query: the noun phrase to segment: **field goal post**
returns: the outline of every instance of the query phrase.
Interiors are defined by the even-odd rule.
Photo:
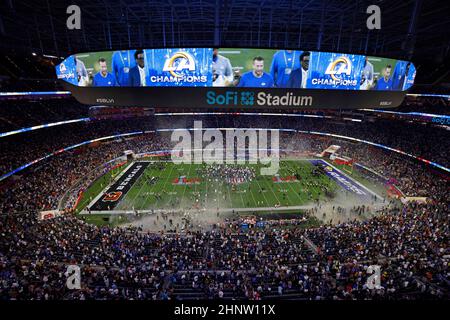
[[[353,163],[349,163],[351,164],[344,164],[342,170],[351,175],[353,174]],[[349,168],[350,166],[350,170]]]
[[[334,161],[332,162],[334,163],[342,166],[342,170],[347,173],[351,175],[353,174],[353,171],[354,159],[351,158],[343,155],[340,155],[335,152],[330,155],[330,160]]]

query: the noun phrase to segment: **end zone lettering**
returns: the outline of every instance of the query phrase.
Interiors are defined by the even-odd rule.
[[[129,183],[134,177],[141,169],[144,166],[140,165],[138,165],[130,172],[132,173],[128,174],[124,180],[120,182],[119,186],[117,186],[116,190],[123,190]]]
[[[107,190],[100,199],[95,202],[90,208],[90,209],[94,211],[98,211],[114,209],[126,193],[130,190],[132,186],[145,170],[149,164],[148,162],[135,162],[128,168],[126,170]]]

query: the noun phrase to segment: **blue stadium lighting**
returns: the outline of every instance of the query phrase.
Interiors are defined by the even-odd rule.
[[[450,100],[450,95],[438,94],[429,94],[423,93],[425,94],[407,94],[407,96],[412,97],[427,97],[444,98]]]
[[[138,132],[133,132],[102,137],[100,138],[89,140],[64,148],[58,150],[54,152],[23,165],[20,167],[12,171],[5,174],[0,177],[0,182],[7,178],[27,168],[32,165],[49,158],[62,153],[79,147],[85,145],[95,142],[107,140],[135,135],[143,134],[143,131],[136,131]]]
[[[238,112],[184,112],[182,113],[155,113],[154,116],[194,116],[217,115],[249,116],[272,116],[295,117],[311,118],[330,119],[336,118],[333,116],[329,116],[310,114],[286,113],[260,113]],[[20,129],[2,133],[0,133],[0,138],[20,133],[61,125],[79,122],[85,122],[93,120],[92,118],[80,118],[82,119],[77,119],[46,124],[30,127]],[[375,109],[358,109],[361,111],[385,113],[402,115],[403,116],[418,116],[434,118],[438,118],[442,120],[446,120],[446,123],[450,123],[450,116],[424,113],[413,112],[405,113],[390,111]],[[345,117],[341,120],[362,123],[361,119]]]
[[[0,97],[15,96],[26,96],[45,95],[71,95],[71,92],[69,91],[35,91],[33,92],[0,92]]]
[[[404,116],[417,116],[435,118],[439,118],[450,119],[450,116],[446,115],[432,114],[428,113],[414,112],[409,112],[405,113],[392,111],[376,109],[358,109],[361,111],[371,112],[380,113],[394,114]]]
[[[66,124],[81,122],[86,122],[92,120],[89,118],[82,118],[78,119],[63,121],[51,123],[29,127],[2,133],[0,133],[0,138],[30,131],[57,126],[61,125]]]
[[[259,113],[251,112],[253,113],[247,112],[185,112],[183,113],[154,113],[155,116],[193,116],[216,115],[224,115],[247,116],[277,116],[294,117],[317,118],[325,118],[330,119],[334,117],[328,116],[310,114],[288,113]]]

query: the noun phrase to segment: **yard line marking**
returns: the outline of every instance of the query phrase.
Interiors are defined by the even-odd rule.
[[[149,202],[150,197],[145,197],[143,201],[144,201],[144,203],[141,209],[143,210],[147,210],[145,209],[149,208],[150,202],[150,200]],[[157,183],[154,183],[147,192],[150,194],[155,187],[156,187]],[[150,169],[151,171],[150,173],[153,177],[154,175],[152,174],[156,171],[152,168]],[[156,174],[155,177],[157,176]]]
[[[258,204],[253,194],[251,186],[251,183],[248,183],[249,186],[248,186],[252,197],[256,208],[257,206],[258,208]]]
[[[138,198],[140,194],[146,185],[146,183],[143,183],[137,194],[130,203],[131,207],[135,207],[135,210],[138,210],[139,208],[138,204],[140,204],[139,198]],[[148,169],[148,167],[147,167],[142,174],[137,180],[135,183],[136,183],[144,177],[145,173]],[[138,203],[135,203],[135,200],[138,199]],[[134,184],[132,188],[131,189],[130,187],[130,191],[132,190],[134,186]],[[148,164],[151,165],[151,164],[152,163]]]
[[[299,198],[301,204],[303,201],[303,200],[295,190],[292,186],[292,184],[288,182],[287,183],[296,196]],[[289,163],[288,161],[288,165],[291,169],[292,167]],[[298,184],[299,182],[300,181],[296,182]]]
[[[159,190],[163,190],[163,193],[165,189],[165,185],[167,184],[167,182],[171,177],[171,175],[173,171],[174,165],[172,165],[171,168],[170,173],[168,174],[166,179],[161,189]],[[155,208],[157,203],[158,205],[159,203],[160,199],[156,199],[155,204]],[[166,173],[167,167],[163,170],[162,174]]]
[[[184,188],[182,196],[181,195],[180,206],[179,204],[180,208],[181,208],[185,201],[184,201],[185,199],[184,198],[186,190],[188,187],[187,183],[185,186],[184,184]],[[189,169],[187,175],[188,179],[189,178],[191,170],[193,166],[191,165],[190,164]],[[195,186],[195,183],[194,184]]]
[[[265,184],[269,186],[269,188],[275,197],[277,202],[281,205],[281,203],[279,199],[276,195],[272,188],[267,181],[268,180],[264,180]]]
[[[117,208],[120,208],[122,205],[123,202],[124,209],[127,210],[126,204],[127,206],[128,202],[127,200],[126,202],[126,193],[125,196],[121,199],[117,205]],[[137,183],[142,177],[144,174],[146,170],[144,170],[141,174],[136,180],[130,188],[127,193],[131,191]],[[139,162],[140,161],[133,163],[134,164],[138,164]],[[133,204],[134,203],[131,203],[131,207]],[[142,187],[141,188],[142,190]]]
[[[265,195],[259,182],[257,179],[255,179],[261,191],[261,193],[263,196],[266,202],[267,207],[268,206],[271,206],[270,202],[268,201]]]

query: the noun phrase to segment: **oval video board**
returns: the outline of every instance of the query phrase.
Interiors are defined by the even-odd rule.
[[[55,68],[57,77],[68,84],[67,88],[81,101],[87,103],[100,103],[120,105],[137,105],[168,107],[284,107],[288,108],[299,107],[312,108],[335,107],[327,104],[332,103],[333,97],[338,108],[394,106],[402,100],[406,91],[413,85],[416,72],[414,65],[410,62],[401,60],[353,54],[294,50],[225,48],[167,48],[163,49],[141,49],[82,53],[71,55]],[[361,92],[374,92],[365,94],[358,98],[354,94]],[[180,103],[173,100],[171,94],[175,94]],[[341,91],[353,91],[351,95]],[[346,98],[348,106],[342,105]],[[328,98],[319,96],[329,94]],[[82,91],[85,97],[79,97]]]

